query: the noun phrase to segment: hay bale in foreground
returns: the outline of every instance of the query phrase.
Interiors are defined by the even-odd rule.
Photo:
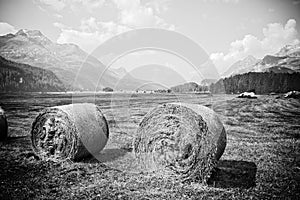
[[[31,137],[33,149],[40,157],[48,159],[64,159],[79,160],[91,154],[98,153],[103,149],[107,142],[109,134],[108,124],[99,107],[93,104],[89,104],[73,104],[47,108],[38,115],[32,124]]]
[[[226,145],[226,132],[220,120],[217,116],[215,112],[208,108],[200,105],[172,103],[159,106],[146,114],[139,126],[136,137],[133,144],[134,152],[140,163],[147,170],[154,171],[161,170],[177,174],[183,180],[197,180],[205,183],[209,178],[217,160],[222,156]]]
[[[4,111],[0,106],[0,141],[2,141],[6,139],[8,135],[8,125],[6,116]]]

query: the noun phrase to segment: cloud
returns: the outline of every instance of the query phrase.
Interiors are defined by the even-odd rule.
[[[13,33],[17,32],[17,31],[14,26],[13,26],[9,24],[4,22],[0,22],[0,35],[5,35],[9,33]]]
[[[40,6],[44,6],[41,8],[45,8],[43,7],[54,9],[56,11],[61,11],[64,7],[65,9],[66,3],[66,1],[64,0],[37,0],[34,2]]]
[[[119,22],[123,25],[128,26],[132,28],[143,27],[156,27],[170,29],[174,29],[174,25],[171,25],[167,23],[161,18],[157,14],[163,11],[161,10],[166,10],[166,4],[162,3],[163,6],[159,7],[157,3],[152,2],[152,3],[147,2],[143,5],[140,0],[130,0],[132,1],[124,0],[114,0],[114,2],[119,10],[120,11],[119,18]],[[163,1],[161,2],[165,2],[167,1]]]
[[[53,25],[58,28],[61,29],[66,29],[69,28],[65,25],[59,22],[54,22]]]
[[[145,2],[145,6],[150,7],[154,10],[155,10],[156,13],[161,13],[167,11],[169,8],[169,3],[172,1],[170,0],[145,0],[147,1],[143,1]]]
[[[80,4],[85,7],[88,11],[92,12],[96,9],[100,7],[102,7],[105,2],[105,0],[76,0],[74,1]]]
[[[88,12],[92,12],[96,9],[100,7],[104,4],[105,0],[34,0],[34,2],[41,10],[45,10],[49,11],[50,10],[61,13],[64,9],[69,9],[72,11],[77,11],[82,12],[82,9],[84,9],[88,11]]]
[[[55,13],[53,15],[54,17],[59,19],[63,18],[63,16],[59,14]]]
[[[96,20],[96,19],[92,17],[88,19],[81,20],[81,24],[77,31],[63,24],[57,22],[53,24],[56,27],[60,28],[61,32],[57,40],[58,43],[74,43],[80,46],[84,50],[89,53],[106,40],[120,33],[130,30],[129,28],[121,25],[119,25],[112,21],[108,22],[101,22]]]
[[[243,39],[232,42],[228,53],[219,52],[211,54],[210,57],[219,70],[219,72],[223,72],[227,69],[235,62],[244,58],[249,55],[252,55],[258,58],[262,58],[264,56],[268,54],[274,54],[280,50],[284,46],[288,44],[298,44],[299,42],[298,34],[296,28],[296,21],[293,19],[289,19],[285,25],[278,23],[270,23],[262,30],[264,37],[261,39],[249,34],[245,35]]]
[[[294,0],[293,3],[295,5],[296,5],[300,4],[300,1],[298,0]]]
[[[162,1],[160,7],[154,0],[152,3],[146,2],[141,3],[141,0],[114,0],[114,4],[118,10],[118,15],[117,20],[113,21],[104,22],[100,21],[93,17],[86,19],[81,20],[80,26],[76,28],[68,27],[62,23],[56,22],[52,24],[61,30],[61,32],[57,40],[58,43],[74,43],[78,45],[83,49],[88,52],[90,52],[103,42],[108,39],[116,35],[126,31],[134,29],[134,28],[151,27],[163,28],[172,30],[176,29],[174,25],[166,23],[163,19],[158,16],[158,13],[162,12],[167,9],[166,4],[167,0]],[[78,2],[83,2],[83,0],[74,0]],[[92,0],[87,1],[91,4]]]
[[[225,3],[237,3],[240,1],[238,0],[201,0],[204,2],[210,2]]]
[[[269,7],[268,12],[272,13],[276,11],[275,10],[274,8],[270,8]]]

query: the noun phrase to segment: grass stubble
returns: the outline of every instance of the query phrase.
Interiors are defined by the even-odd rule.
[[[216,174],[208,185],[203,184],[196,181],[184,182],[159,173],[152,173],[128,171],[112,167],[119,162],[117,158],[109,164],[99,162],[93,158],[89,158],[80,162],[57,162],[41,160],[32,153],[29,134],[15,126],[10,127],[10,133],[26,137],[11,138],[0,145],[0,199],[7,199],[137,199],[296,199],[300,194],[300,148],[299,141],[300,119],[300,101],[295,99],[276,99],[272,96],[260,96],[257,100],[239,99],[229,96],[219,101],[213,101],[210,107],[219,114],[227,133],[227,145],[224,153],[216,170]],[[109,114],[109,110],[103,111],[108,121],[116,122],[110,125],[110,138],[106,149],[116,148],[129,151],[136,127],[143,116],[141,113],[145,113],[157,104],[166,102],[166,98],[157,97],[157,101],[150,101],[149,105],[136,104],[140,107],[132,106],[135,113],[131,113],[131,118],[126,121],[123,113],[114,113],[113,117]],[[257,168],[251,176],[255,184],[250,186],[242,185],[247,181],[247,163],[251,163]],[[193,98],[187,97],[187,101],[204,105],[206,101],[196,96]],[[14,117],[14,123],[27,127],[28,119]],[[17,113],[12,108],[8,107],[8,118],[10,113]],[[30,106],[22,108],[24,112],[30,112]],[[2,100],[9,102],[10,98]],[[143,98],[136,100],[142,102]],[[218,172],[223,170],[223,174]],[[218,181],[222,183],[218,185]]]

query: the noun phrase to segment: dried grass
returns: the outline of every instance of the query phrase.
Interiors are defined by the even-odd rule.
[[[108,139],[109,132],[106,120],[99,107],[93,104],[71,104],[67,105],[47,108],[40,113],[35,119],[32,125],[31,136],[33,150],[41,157],[45,159],[60,160],[62,159],[79,160],[90,155],[90,154],[99,153],[104,147]]]
[[[199,105],[185,104],[178,104],[173,103],[161,105],[157,107],[148,113],[143,119],[137,131],[133,146],[136,157],[145,170],[154,171],[163,171],[169,174],[176,174],[182,180],[197,180],[206,183],[211,174],[212,170],[215,166],[217,161],[223,153],[226,145],[226,134],[223,125],[213,111],[205,107]]]

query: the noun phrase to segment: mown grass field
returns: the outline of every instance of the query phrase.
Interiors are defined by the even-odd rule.
[[[2,94],[0,98],[0,104],[6,110],[9,123],[9,139],[5,142],[0,142],[0,199],[296,199],[300,196],[300,101],[295,99],[277,99],[273,96],[261,96],[257,99],[238,99],[233,95],[219,95],[211,96],[187,94],[181,95],[161,94],[78,94],[73,96],[69,94]],[[137,170],[131,161],[131,144],[137,127],[143,116],[152,108],[159,104],[174,101],[188,102],[208,106],[217,112],[223,122],[227,132],[227,146],[223,155],[208,184],[204,185],[196,182],[187,182],[183,183],[175,179],[166,177],[159,173],[147,173]],[[110,139],[104,150],[93,158],[88,158],[78,163],[45,161],[40,160],[31,152],[30,133],[31,124],[34,118],[44,107],[73,103],[90,102],[100,105],[109,123],[110,131]]]

